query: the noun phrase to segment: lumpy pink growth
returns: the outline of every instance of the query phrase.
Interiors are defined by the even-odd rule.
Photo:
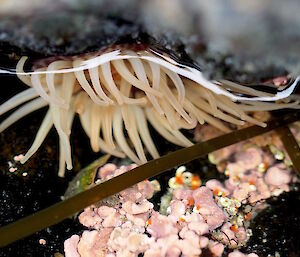
[[[284,184],[288,184],[291,180],[291,177],[288,171],[280,168],[279,166],[273,166],[267,170],[267,172],[265,176],[265,180],[267,184],[274,186],[280,186]]]
[[[254,169],[255,168],[263,161],[262,156],[262,152],[259,148],[255,147],[250,147],[244,151],[238,152],[235,155],[236,161],[240,163],[244,168],[246,170]]]
[[[237,250],[234,251],[230,253],[229,253],[228,257],[258,257],[258,255],[254,253],[248,254],[244,254],[241,252]]]
[[[186,207],[184,203],[182,201],[176,200],[172,200],[170,205],[171,209],[171,215],[177,218],[180,218],[180,216],[184,215],[186,211]]]
[[[213,191],[217,190],[218,191],[226,195],[229,195],[229,191],[225,188],[221,182],[215,179],[212,179],[207,181],[205,186],[212,190]]]
[[[91,207],[87,207],[79,216],[79,221],[85,226],[91,228],[91,227],[95,228],[99,228],[100,227],[102,222],[102,218],[98,215],[97,210],[92,205]]]
[[[153,204],[148,201],[145,198],[142,202],[138,203],[138,204],[131,201],[128,201],[122,204],[122,207],[127,213],[135,215],[136,214],[141,214],[147,212],[152,209],[153,209]]]
[[[72,236],[64,242],[64,247],[65,257],[81,257],[77,250],[77,248],[79,240],[79,236],[78,235],[74,235]]]
[[[147,180],[125,190],[115,196],[120,200],[113,206],[87,207],[79,217],[79,221],[86,226],[93,230],[84,232],[81,237],[73,236],[65,242],[65,249],[66,257],[96,257],[100,256],[113,257],[127,256],[137,257],[140,253],[145,257],[161,257],[200,256],[203,248],[208,248],[214,256],[222,256],[225,245],[235,248],[248,241],[245,224],[236,224],[227,217],[239,214],[248,221],[251,217],[252,209],[248,220],[248,213],[241,213],[237,205],[248,201],[252,203],[269,197],[277,190],[285,190],[292,177],[291,172],[281,165],[269,166],[273,164],[272,159],[268,161],[268,168],[266,172],[257,170],[259,161],[264,161],[264,151],[260,151],[253,147],[243,148],[240,143],[235,149],[240,150],[226,167],[230,171],[225,173],[228,177],[224,184],[215,179],[209,180],[206,185],[194,190],[186,188],[179,188],[172,191],[172,199],[168,206],[167,217],[153,210],[153,205],[148,199],[153,196],[154,189],[153,184]],[[109,179],[119,174],[126,172],[135,167],[135,165],[117,167],[111,163],[98,170],[100,179]],[[244,254],[238,251],[231,252],[228,257],[257,257],[256,254]],[[255,204],[256,211],[260,205]],[[213,239],[207,239],[211,234]],[[258,154],[263,155],[258,159]]]
[[[113,173],[117,168],[117,166],[111,163],[107,164],[100,168],[98,172],[98,177],[99,175],[100,179],[104,179],[108,176],[113,174]]]
[[[99,256],[104,255],[105,251],[106,244],[109,238],[111,231],[111,229],[104,229],[99,232],[95,230],[91,231],[84,231],[80,240],[78,244],[78,251],[81,257],[95,257]]]
[[[222,256],[224,249],[224,245],[220,243],[214,241],[210,241],[209,244],[209,249],[212,253],[213,255],[218,257]]]
[[[209,229],[212,230],[222,225],[223,222],[227,220],[227,218],[225,214],[221,208],[217,205],[213,197],[212,191],[208,188],[204,186],[203,186],[198,189],[194,191],[193,196],[195,203],[195,205],[200,207],[199,210],[200,213],[204,218],[209,226]]]
[[[154,212],[151,217],[151,224],[147,227],[147,231],[154,237],[157,238],[164,237],[171,234],[177,234],[178,232],[178,230],[174,225],[167,217],[162,215],[157,212]]]
[[[193,194],[193,190],[178,188],[179,189],[175,189],[173,193],[173,198],[179,200],[189,199]]]

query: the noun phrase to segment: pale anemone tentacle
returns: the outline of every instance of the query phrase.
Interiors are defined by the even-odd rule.
[[[145,65],[145,69],[148,77],[151,81],[154,89],[159,90],[160,80],[160,73],[161,73],[159,65],[150,62],[149,64],[146,63],[144,63]],[[163,115],[164,113],[159,104],[157,99],[154,96],[151,100],[151,102],[153,105],[153,106],[160,115]],[[149,71],[148,66],[149,65],[151,70],[151,72]]]
[[[132,106],[128,106],[129,112],[129,121],[131,124],[130,128],[127,131],[130,139],[133,144],[136,151],[138,157],[140,161],[139,162],[139,163],[143,163],[147,162],[147,161],[140,138],[138,133],[137,126],[136,115],[135,117],[134,111]]]
[[[207,112],[207,113],[216,117],[220,119],[221,120],[237,125],[244,125],[244,121],[242,121],[231,116],[225,113],[220,110],[217,110],[215,114],[214,112],[210,105],[203,99],[199,95],[195,95],[191,90],[187,90],[188,99],[198,108],[203,111]],[[221,105],[219,106],[221,110],[223,106]],[[200,124],[203,124],[204,122],[202,123],[199,121]],[[228,131],[227,129],[224,130]],[[186,101],[188,101],[187,98]]]
[[[130,130],[131,124],[129,118],[129,112],[128,107],[127,105],[124,105],[120,106],[122,116],[124,121],[125,127],[127,131]],[[120,90],[124,95],[129,96],[131,88],[131,85],[122,78],[120,82]]]
[[[45,100],[41,98],[37,98],[25,104],[14,112],[0,124],[0,132],[2,132],[3,131],[16,122],[20,119],[31,113],[48,105],[48,104]]]
[[[66,132],[63,129],[62,130],[60,118],[61,119],[60,115],[60,111],[58,106],[53,104],[50,104],[50,110],[51,112],[54,125],[59,136],[60,144],[61,145],[62,143],[64,149],[67,167],[68,170],[71,170],[73,166],[72,167],[71,152],[71,148],[70,144],[69,137]]]
[[[197,108],[197,112],[198,114],[204,121],[213,126],[224,132],[228,132],[227,133],[231,131],[227,126],[218,119],[217,119],[214,117],[209,115],[207,111],[202,111],[201,109]],[[201,108],[201,107],[198,102],[199,101],[193,101],[193,99],[190,99],[194,105]]]
[[[136,106],[135,109],[136,117],[138,121],[137,123],[139,132],[144,143],[149,152],[153,158],[159,158],[159,154],[157,149],[151,137],[148,127],[146,118],[144,112],[140,107]]]
[[[137,164],[141,164],[141,162],[135,154],[128,145],[127,142],[127,141],[123,132],[123,125],[122,116],[120,110],[117,110],[113,118],[113,127],[114,137],[115,137],[118,144],[122,150],[131,160]]]
[[[81,97],[82,100],[87,102],[86,103],[84,110],[81,109],[79,115],[80,120],[83,128],[88,137],[91,137],[90,129],[90,113],[91,105],[93,105],[93,104],[90,100],[89,102],[88,96],[84,95],[85,96],[80,95],[76,97]],[[121,151],[111,149],[106,143],[106,142],[101,139],[99,135],[97,137],[99,141],[99,145],[101,145],[102,150],[108,153],[118,157],[123,158],[125,157],[124,153],[120,152]]]
[[[90,142],[92,149],[94,152],[98,152],[100,149],[100,143],[99,141],[101,124],[102,122],[103,110],[100,110],[103,108],[98,108],[98,106],[94,104],[93,103],[91,107],[90,118],[90,126],[89,124],[90,130]]]
[[[72,169],[70,137],[74,114],[78,114],[83,128],[89,139],[92,150],[96,152],[102,151],[121,158],[127,156],[136,163],[140,164],[148,161],[143,146],[153,158],[159,158],[159,153],[149,131],[147,121],[163,137],[168,141],[179,146],[187,147],[193,144],[180,130],[195,128],[197,124],[207,123],[225,132],[231,131],[229,124],[238,126],[243,125],[247,122],[263,126],[267,125],[248,114],[254,111],[265,111],[286,108],[300,109],[299,98],[291,96],[287,98],[296,85],[300,78],[296,79],[292,86],[274,95],[253,88],[245,87],[230,81],[208,81],[203,77],[201,72],[180,64],[166,56],[154,52],[144,51],[139,52],[121,50],[100,54],[96,54],[53,61],[45,68],[40,68],[30,72],[24,72],[24,67],[27,57],[22,57],[18,63],[16,69],[18,77],[30,88],[18,94],[0,106],[0,115],[19,107],[0,124],[0,131],[4,130],[15,122],[28,114],[46,106],[50,107],[30,148],[21,162],[26,162],[39,148],[53,125],[59,135],[60,160],[59,165],[59,175],[64,176],[65,167]],[[280,103],[270,102],[280,99]]]
[[[129,59],[130,64],[131,64],[134,71],[138,79],[143,82],[143,84],[147,85],[147,88],[151,88],[147,77],[147,73],[143,63],[140,59]],[[156,110],[157,111],[160,113],[162,113],[162,109],[161,109],[157,100],[155,96],[149,92],[145,91],[145,93],[151,103]],[[134,52],[130,51],[129,53],[134,56],[137,56]],[[156,89],[158,93],[159,87],[156,86],[154,89],[155,91]],[[161,93],[160,96],[161,97],[162,97]]]
[[[35,89],[33,88],[29,88],[19,93],[11,98],[3,104],[0,107],[0,115],[1,115],[24,103],[33,99],[39,96]]]
[[[107,88],[116,99],[119,105],[120,105],[124,104],[124,100],[121,94],[114,81],[111,70],[110,63],[106,63],[101,65],[102,72],[104,79],[106,82],[108,86],[108,88]]]
[[[156,112],[152,110],[152,114],[148,113],[148,119],[150,115],[153,115],[160,126],[162,126],[168,131],[177,139],[179,143],[177,144],[179,145],[187,147],[187,146],[191,146],[193,143],[181,133],[178,129],[172,128],[170,124],[168,123],[167,119],[161,116]],[[153,126],[155,125],[153,124],[152,124]]]
[[[162,125],[155,115],[153,115],[153,111],[149,108],[146,108],[145,111],[146,115],[148,120],[151,124],[156,130],[159,134],[170,142],[177,145],[185,147],[186,145],[184,144],[179,140]]]
[[[29,86],[32,86],[30,75],[19,75],[19,73],[24,73],[24,68],[25,62],[26,62],[28,58],[27,56],[22,56],[24,57],[21,57],[16,66],[16,70],[18,78],[25,84]]]
[[[59,159],[59,163],[58,176],[63,177],[64,177],[65,173],[65,167],[66,161],[65,152],[63,148],[63,145],[60,140],[59,150],[60,152],[60,156],[62,156],[62,159]],[[68,126],[66,129],[70,131],[72,126],[73,120],[75,114],[74,109],[70,108],[68,114],[67,120]]]
[[[43,87],[40,78],[41,75],[37,74],[32,74],[31,77],[31,81],[33,88],[35,88],[38,94],[46,101],[50,103],[51,102],[55,103],[59,105],[63,104],[55,98],[54,98],[47,94],[46,90]]]
[[[70,73],[64,73],[63,76],[62,81],[61,98],[63,98],[65,102],[68,106],[73,105],[72,96],[74,92],[76,78],[75,78],[74,74]],[[70,115],[75,112],[71,110],[75,108],[69,107],[69,110],[68,110],[61,108],[61,117],[62,127],[66,134],[70,135],[71,131],[70,132],[71,126],[71,121],[73,120],[72,118],[70,122]]]
[[[55,73],[51,73],[53,72],[51,71],[58,70],[70,67],[71,63],[70,61],[55,61],[50,64],[49,65],[47,68],[48,73],[46,75],[46,81],[50,94],[51,97],[58,99],[59,102],[64,103],[65,101],[65,99],[61,97],[57,94],[56,93],[54,78],[55,78]],[[61,74],[57,74],[56,76],[61,76]]]
[[[181,105],[183,104],[185,97],[185,89],[182,81],[178,74],[175,73],[165,68],[163,68],[163,70],[165,73],[172,81],[177,90],[178,94],[178,100]]]
[[[52,117],[53,123],[59,135],[59,148],[60,154],[59,169],[58,173],[60,177],[64,175],[65,165],[66,164],[68,170],[71,170],[73,168],[71,154],[71,147],[69,138],[70,134],[70,130],[74,114],[73,108],[69,108],[69,111],[66,110],[54,104],[50,104],[50,110]],[[62,82],[61,86],[57,90],[58,94],[63,98],[65,103],[70,107],[71,103],[70,104],[72,94],[75,84],[75,79],[73,74],[63,74]]]
[[[43,141],[44,141],[46,137],[53,125],[52,116],[50,111],[49,109],[39,129],[32,145],[20,162],[23,164],[36,152],[41,145]]]
[[[231,81],[225,80],[220,80],[219,82],[226,87],[233,90],[234,91],[238,93],[248,94],[249,95],[254,96],[258,96],[262,97],[267,96],[272,96],[272,94],[266,92],[262,92],[249,87],[242,87],[238,84]]]
[[[136,150],[138,156],[142,163],[147,161],[145,156],[141,142],[139,136],[137,128],[136,120],[134,112],[132,108],[132,106],[122,105],[121,108],[122,114],[124,114],[123,117],[126,129],[131,140]],[[130,92],[131,86],[122,79],[121,82],[120,87],[120,91],[127,97],[129,96]]]
[[[172,92],[168,86],[167,83],[166,78],[167,77],[162,74],[160,82],[161,82],[160,87],[162,91],[164,94],[164,96],[166,99],[173,107],[187,122],[192,123],[193,123],[193,119],[188,115],[184,109],[176,99]]]
[[[80,84],[80,85],[87,93],[94,102],[99,105],[106,106],[107,104],[106,102],[102,100],[96,95],[91,87],[88,82],[83,71],[77,71],[76,70],[75,75],[77,79]],[[74,67],[76,67],[81,64],[81,60],[77,60],[73,62]]]
[[[289,108],[300,109],[299,103],[300,102],[296,101],[292,103],[283,103],[279,105],[274,103],[267,103],[257,104],[256,106],[252,105],[247,105],[250,103],[246,101],[245,101],[241,103],[245,103],[246,104],[241,104],[239,105],[242,110],[245,111],[263,111],[278,110],[282,108]]]
[[[107,105],[112,104],[115,102],[107,96],[103,90],[100,84],[99,76],[99,72],[98,67],[94,67],[96,68],[90,68],[89,71],[90,78],[95,90],[98,95]]]
[[[102,132],[103,134],[104,141],[107,142],[108,146],[112,149],[116,149],[116,147],[115,143],[113,139],[112,128],[113,128],[112,123],[113,111],[113,107],[108,107],[103,114]]]

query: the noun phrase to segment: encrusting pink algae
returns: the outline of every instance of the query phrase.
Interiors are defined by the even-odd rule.
[[[159,190],[159,185],[157,181],[143,181],[134,186],[123,191],[118,194],[119,203],[113,206],[91,206],[85,209],[79,216],[79,221],[88,228],[80,235],[74,235],[65,241],[65,257],[94,257],[105,256],[109,257],[120,256],[133,257],[137,256],[158,257],[200,256],[203,249],[207,249],[215,256],[221,256],[227,247],[230,257],[257,257],[255,253],[245,254],[239,251],[239,247],[244,246],[252,235],[249,225],[251,220],[265,205],[264,200],[272,196],[276,196],[285,191],[289,191],[289,183],[297,181],[296,176],[287,164],[268,148],[262,147],[253,141],[246,141],[213,153],[208,157],[216,164],[219,171],[225,173],[227,179],[223,182],[214,179],[208,180],[203,186],[199,176],[187,171],[184,165],[178,168],[174,177],[170,179],[168,191],[161,200],[160,212],[154,210],[154,205],[149,201],[155,192]],[[135,165],[117,167],[113,164],[107,164],[98,170],[98,178],[100,182],[111,178],[122,173],[130,171]],[[276,139],[274,135],[267,135],[265,141],[270,143]],[[277,151],[285,151],[278,147]]]

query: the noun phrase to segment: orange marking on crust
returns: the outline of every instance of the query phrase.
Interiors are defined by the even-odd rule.
[[[200,177],[198,175],[194,175],[193,177],[192,175],[192,181],[196,181],[199,182],[200,181]]]
[[[245,214],[245,216],[244,216],[246,220],[250,220],[252,216],[253,215],[249,212],[250,213]]]
[[[189,197],[191,198],[188,198],[188,203],[186,203],[190,206],[193,206],[195,202],[193,197]]]
[[[193,184],[192,182],[191,188],[194,190],[198,188],[199,188],[200,185],[198,184]]]
[[[232,230],[235,234],[238,230],[238,229],[237,225],[232,225],[231,227],[230,225],[230,230]]]
[[[192,189],[196,189],[199,188],[200,184],[201,186],[201,181],[199,176],[198,175],[194,175],[192,178],[191,185]]]
[[[216,188],[213,190],[213,194],[216,196],[219,194],[219,190]]]
[[[241,179],[237,176],[234,176],[233,179],[235,181],[239,181]]]
[[[176,176],[175,178],[175,182],[178,184],[182,185],[183,183],[183,181],[182,176]]]

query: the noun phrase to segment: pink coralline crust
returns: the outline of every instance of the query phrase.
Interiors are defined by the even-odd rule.
[[[200,207],[199,211],[200,213],[206,221],[209,226],[209,230],[211,230],[215,229],[223,224],[227,219],[226,215],[225,214],[221,208],[217,205],[213,197],[212,191],[208,188],[204,186],[202,186],[194,191],[193,193],[193,197],[195,202],[195,205]]]
[[[100,218],[104,219],[110,216],[115,214],[116,213],[116,209],[111,207],[105,206],[101,206],[99,207],[97,212]]]
[[[223,251],[224,246],[218,243],[214,244],[205,235],[211,230],[218,227],[227,219],[225,214],[221,208],[217,205],[212,193],[215,187],[229,193],[226,189],[220,182],[212,180],[208,184],[211,188],[203,186],[196,190],[182,189],[178,189],[174,191],[173,199],[170,204],[170,212],[167,217],[153,210],[153,204],[146,199],[153,195],[154,189],[150,181],[144,181],[130,188],[125,190],[119,194],[120,203],[113,207],[105,206],[96,207],[92,206],[87,208],[79,216],[79,221],[86,226],[95,230],[88,231],[84,231],[81,237],[74,236],[65,241],[65,247],[66,257],[91,257],[108,256],[113,257],[124,256],[137,257],[141,252],[146,256],[172,257],[187,256],[197,256],[201,254],[201,249],[208,247],[217,256]],[[129,170],[135,166],[123,166],[118,168],[114,165],[109,164],[99,169],[100,179],[108,179]],[[198,212],[190,212],[192,206],[199,206]],[[194,205],[190,206],[191,198]],[[151,235],[149,237],[146,232]]]
[[[231,244],[235,244],[236,245],[237,240],[235,234],[230,228],[232,224],[228,222],[226,223],[222,226],[221,231],[223,232],[222,237],[223,235],[222,241],[225,242],[226,242],[231,245]]]
[[[200,237],[199,238],[199,244],[200,248],[206,248],[207,247],[209,243],[209,239],[206,237],[202,236]]]
[[[131,201],[127,201],[124,203],[122,205],[123,210],[128,213],[131,214],[135,215],[136,214],[140,214],[145,213],[153,209],[153,204],[148,201],[145,198],[144,200],[137,204],[136,203]]]
[[[80,223],[81,223],[85,226],[90,228],[92,227],[97,229],[101,226],[102,220],[102,219],[98,214],[97,209],[93,206],[89,206],[91,207],[87,207],[84,212],[83,212],[79,215],[79,219]]]
[[[148,181],[144,181],[120,193],[120,204],[114,207],[102,206],[98,207],[92,206],[87,208],[80,214],[79,219],[81,223],[93,230],[83,232],[82,237],[74,236],[65,241],[65,250],[67,257],[80,257],[117,256],[138,256],[141,252],[146,256],[166,256],[170,257],[189,256],[196,256],[201,254],[201,248],[207,247],[209,241],[207,237],[203,236],[209,232],[209,225],[206,221],[206,218],[211,224],[211,217],[204,218],[200,213],[189,212],[188,199],[195,197],[195,202],[198,197],[202,197],[206,200],[198,199],[205,208],[205,203],[210,211],[218,213],[217,206],[214,200],[210,189],[203,187],[195,196],[193,190],[181,191],[177,191],[170,205],[170,213],[167,217],[153,210],[153,204],[146,199],[152,196],[154,191],[152,184]],[[99,170],[100,178],[106,179],[126,171],[125,165],[117,169],[114,165],[106,165]],[[131,165],[128,170],[133,167]]]
[[[229,253],[228,257],[258,257],[258,255],[254,253],[248,254],[244,254],[241,252],[237,250],[234,251],[230,253]]]
[[[221,172],[227,171],[228,178],[225,182],[225,188],[229,194],[231,196],[241,201],[248,198],[251,204],[268,198],[273,195],[277,195],[284,191],[289,191],[289,183],[295,180],[295,177],[283,163],[277,164],[275,158],[267,151],[265,151],[258,147],[251,144],[248,142],[238,144],[239,151],[234,150],[230,155],[230,162],[228,162]],[[219,183],[214,181],[207,181],[206,186],[213,190],[217,188]],[[266,170],[259,171],[259,167]],[[275,139],[271,139],[275,142],[279,144]],[[224,187],[220,189],[224,191]],[[226,158],[229,156],[226,153]],[[220,159],[222,159],[221,155]]]
[[[98,173],[98,177],[101,179],[105,179],[107,177],[111,175],[113,175],[114,172],[117,168],[118,167],[114,164],[111,163],[107,164],[99,169]]]
[[[186,239],[180,240],[178,245],[181,251],[183,256],[199,256],[201,253],[202,252],[199,245],[199,240],[193,240],[193,238],[191,237]]]
[[[81,257],[77,250],[78,242],[79,244],[79,239],[80,239],[78,235],[74,235],[72,236],[64,242],[64,247],[65,257]]]
[[[252,191],[251,186],[248,182],[244,182],[246,183],[240,183],[234,190],[232,196],[237,199],[241,201],[245,199],[249,196]]]
[[[227,188],[225,188],[221,182],[215,179],[212,179],[207,181],[205,186],[212,190],[212,191],[217,190],[225,194],[225,195],[229,195],[230,193]]]
[[[237,152],[235,155],[235,157],[236,161],[242,165],[245,170],[249,170],[257,168],[257,167],[263,160],[263,154],[262,150],[257,147],[250,147],[246,149],[247,150]]]
[[[160,249],[155,249],[149,248],[151,249],[146,250],[144,254],[144,257],[162,257],[163,255],[161,253]]]
[[[154,240],[150,238],[145,234],[138,232],[130,230],[132,229],[127,228],[123,228],[117,227],[119,228],[115,228],[111,234],[107,244],[109,250],[117,253],[117,256],[122,253],[123,254],[128,253],[126,254],[132,254],[127,256],[136,256],[140,253],[145,252],[153,242]],[[119,255],[122,256],[124,255]]]
[[[224,245],[222,244],[211,240],[209,243],[209,246],[208,247],[210,251],[211,251],[213,255],[217,257],[222,256],[224,249]]]
[[[153,204],[147,200],[151,198],[154,192],[154,187],[152,183],[146,180],[119,193],[119,203],[115,206],[87,207],[79,217],[79,221],[91,230],[83,233],[81,237],[73,236],[65,242],[66,257],[95,257],[104,256],[111,257],[128,256],[136,257],[141,254],[146,257],[175,257],[200,256],[203,248],[207,248],[216,256],[221,256],[224,250],[224,244],[234,248],[244,244],[248,239],[246,228],[240,225],[233,228],[228,209],[221,204],[220,200],[233,199],[240,202],[246,201],[252,203],[268,198],[280,190],[288,191],[288,184],[292,178],[292,173],[283,166],[275,163],[274,157],[257,147],[243,144],[230,148],[231,153],[227,152],[225,156],[231,156],[230,162],[225,163],[228,177],[224,184],[214,179],[207,181],[206,185],[194,190],[186,188],[177,188],[172,191],[172,199],[166,216],[153,210]],[[135,165],[117,167],[111,163],[99,169],[98,177],[103,180],[109,179],[132,169]],[[257,257],[256,253],[247,255],[234,250],[229,256],[234,257],[244,256],[249,257]],[[267,162],[266,172],[258,172],[258,166]],[[216,233],[214,236],[208,239],[210,233]],[[224,158],[220,154],[220,159]]]
[[[178,188],[174,190],[173,195],[173,199],[181,200],[185,200],[191,198],[193,194],[193,190],[181,188]]]
[[[115,213],[113,214],[112,214],[108,216],[103,220],[102,225],[104,228],[117,227],[121,225],[122,224],[121,215],[119,213]]]
[[[106,252],[106,245],[108,241],[110,235],[112,231],[112,229],[102,229],[99,233],[97,230],[89,231],[84,231],[79,242],[77,247],[79,255],[82,257],[99,256],[99,257],[103,256],[104,257]]]
[[[178,220],[181,216],[185,214],[186,210],[186,206],[182,201],[176,200],[172,200],[170,204],[171,212],[171,214],[170,215],[175,217]]]
[[[244,241],[248,238],[247,237],[246,231],[244,227],[240,227],[236,230],[238,231],[232,231],[231,227],[232,225],[231,223],[227,222],[222,226],[221,230],[222,234],[221,232],[222,237],[220,238],[222,242],[225,242],[227,246],[228,245],[229,245],[233,248],[237,247],[239,242],[246,242]]]
[[[194,231],[199,235],[203,235],[208,233],[209,231],[209,225],[207,223],[203,222],[192,222],[188,224],[188,228],[192,231]]]
[[[171,234],[177,234],[178,232],[178,230],[174,225],[170,219],[169,220],[167,216],[162,215],[157,212],[153,212],[152,216],[151,217],[151,224],[147,227],[147,231],[155,238],[165,237]]]
[[[138,214],[134,215],[127,213],[126,214],[126,218],[130,221],[131,221],[133,225],[140,227],[144,227],[146,223],[149,218],[149,214],[147,213]]]
[[[289,173],[289,172],[286,171],[282,165],[277,165],[268,169],[264,178],[266,183],[269,185],[273,186],[278,187],[282,185],[287,184],[291,181],[291,177]]]

